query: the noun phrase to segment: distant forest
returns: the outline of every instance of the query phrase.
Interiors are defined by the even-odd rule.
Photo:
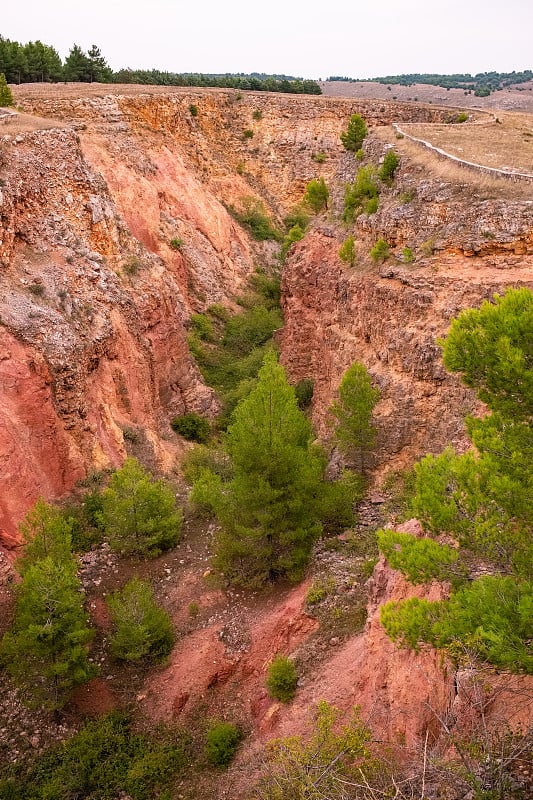
[[[383,84],[409,86],[415,84],[424,84],[438,86],[446,89],[455,88],[471,91],[477,96],[488,96],[491,92],[503,89],[512,85],[528,82],[533,79],[533,71],[527,70],[520,72],[503,73],[495,72],[479,73],[473,76],[467,73],[446,75],[442,74],[422,74],[418,73],[378,77],[367,79],[358,79],[336,76],[331,76],[327,80],[331,82],[337,81],[358,82],[375,82]]]
[[[317,95],[323,93],[317,81],[283,75],[249,74],[227,74],[173,73],[155,69],[145,70],[121,69],[115,72],[110,68],[98,47],[94,44],[86,53],[75,43],[63,63],[56,49],[39,41],[24,44],[0,37],[0,73],[4,74],[8,83],[16,84],[32,82],[90,82],[230,88],[248,90]]]

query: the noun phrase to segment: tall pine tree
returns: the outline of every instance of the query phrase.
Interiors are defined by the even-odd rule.
[[[287,381],[284,370],[272,351],[265,356],[256,387],[234,412],[234,422],[228,429],[226,446],[233,463],[234,473],[232,480],[225,484],[212,472],[205,470],[193,488],[192,499],[213,509],[222,527],[216,546],[215,563],[230,583],[257,587],[281,577],[297,580],[302,577],[314,542],[321,529],[318,507],[324,464],[322,453],[311,445],[312,432],[310,424],[298,407],[294,390]]]

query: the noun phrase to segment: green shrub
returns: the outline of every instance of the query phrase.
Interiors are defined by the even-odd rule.
[[[246,139],[244,140],[253,138],[254,134],[254,131],[251,129],[245,129],[243,132],[243,138]]]
[[[213,325],[211,319],[205,314],[192,314],[190,320],[191,325],[195,334],[203,341],[211,341],[213,338]]]
[[[211,429],[209,421],[195,412],[189,412],[172,419],[171,426],[173,430],[187,440],[203,444],[208,443],[211,433]]]
[[[106,800],[127,794],[134,800],[152,800],[155,796],[163,798],[163,792],[173,777],[186,766],[185,748],[180,744],[170,743],[150,738],[146,735],[133,732],[128,718],[124,713],[114,712],[109,715],[88,723],[75,735],[32,760],[22,761],[13,768],[14,777],[0,785],[0,797],[13,800],[66,800],[70,798],[86,798],[90,800]]]
[[[315,579],[309,589],[306,595],[306,605],[315,605],[323,600],[327,596],[331,594],[335,591],[335,580],[331,577],[327,579]]]
[[[212,724],[207,732],[205,750],[206,757],[211,764],[220,767],[227,767],[233,758],[242,739],[242,733],[238,727],[232,723],[220,721]]]
[[[368,201],[378,197],[379,192],[376,180],[376,169],[370,164],[359,169],[355,182],[346,186],[345,191],[345,196],[343,220],[348,223],[353,222],[362,212]]]
[[[399,195],[399,200],[402,205],[406,205],[412,201],[416,195],[416,189],[411,189],[405,192],[404,192]]]
[[[375,197],[368,200],[365,205],[364,210],[366,215],[369,216],[375,213],[378,209],[379,201],[378,197]]]
[[[381,237],[371,249],[370,254],[371,257],[375,262],[380,263],[386,261],[390,255],[390,249],[388,243]]]
[[[300,205],[294,207],[284,219],[284,224],[287,229],[297,226],[301,228],[304,232],[309,224],[310,216],[308,211]]]
[[[346,150],[356,152],[360,149],[363,142],[368,132],[366,124],[363,118],[358,114],[353,114],[350,119],[347,130],[340,135],[342,143]]]
[[[312,157],[315,162],[320,164],[325,162],[327,158],[326,154],[323,152],[319,151],[319,152],[314,153]]]
[[[402,249],[402,258],[405,264],[406,263],[410,263],[414,262],[415,258],[413,251],[410,247],[406,246]]]
[[[395,172],[399,164],[399,157],[393,149],[389,149],[386,154],[382,165],[378,174],[383,183],[389,186],[392,185]]]
[[[267,680],[267,686],[270,696],[284,703],[288,703],[294,698],[298,679],[294,662],[285,656],[277,655],[268,667]]]
[[[113,630],[110,640],[111,653],[116,660],[137,661],[148,658],[160,661],[168,656],[174,643],[174,634],[171,620],[167,612],[156,603],[151,586],[135,576],[126,585],[122,591],[114,592],[107,600],[111,615]]]
[[[224,450],[202,445],[197,445],[186,454],[182,463],[182,468],[184,477],[190,484],[199,479],[202,470],[207,470],[219,476],[223,482],[230,480],[233,474],[232,464],[230,458]]]
[[[177,237],[170,239],[170,247],[174,250],[180,250],[182,247],[184,243],[183,239]]]
[[[314,380],[310,378],[306,378],[299,381],[298,382],[295,387],[295,391],[298,407],[302,410],[308,409],[311,404],[314,392]]]
[[[258,109],[255,109],[252,115],[254,120],[256,121],[260,121],[262,118],[262,111]]]
[[[364,158],[364,152],[363,148],[361,148],[356,151],[355,156],[358,161],[362,161]]]
[[[462,112],[457,115],[455,122],[458,123],[463,123],[467,121],[469,117],[467,113],[466,112]]]
[[[131,255],[123,262],[122,266],[127,275],[132,276],[136,275],[139,271],[142,265],[139,257],[135,255]]]
[[[356,253],[355,242],[354,238],[351,234],[343,243],[340,248],[338,252],[339,257],[342,262],[349,264],[352,268],[355,264],[356,258]]]
[[[280,252],[280,257],[283,261],[285,259],[289,250],[293,243],[297,242],[304,238],[304,232],[299,225],[294,225],[288,232],[285,236],[282,245]]]
[[[323,176],[318,179],[312,179],[307,185],[304,196],[304,204],[310,207],[315,214],[319,214],[322,210],[327,209],[329,196],[329,192],[326,185]]]
[[[196,117],[198,114],[198,108],[195,104],[191,103],[189,106],[189,111],[192,117]]]
[[[359,473],[349,470],[344,470],[339,478],[335,481],[329,482],[325,481],[322,487],[321,495],[317,503],[318,514],[324,528],[324,532],[330,535],[339,534],[355,522],[354,509],[355,503],[361,500],[364,494],[365,480]]]
[[[270,240],[280,241],[281,235],[280,233],[273,225],[267,214],[261,201],[253,197],[243,197],[241,200],[242,211],[238,211],[230,206],[229,210],[236,219],[249,230],[253,238],[259,241]]]

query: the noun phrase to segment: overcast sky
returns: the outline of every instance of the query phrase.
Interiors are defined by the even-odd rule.
[[[533,0],[432,0],[321,0],[254,0],[117,0],[5,0],[0,17],[0,35],[23,43],[38,39],[55,47],[64,59],[74,42],[86,50],[95,42],[112,67],[155,68],[178,72],[253,72],[280,73],[313,78],[341,75],[363,77],[416,72],[460,72],[509,71],[533,68]]]

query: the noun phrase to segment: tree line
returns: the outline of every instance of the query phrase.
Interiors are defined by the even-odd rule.
[[[496,91],[512,85],[524,83],[533,80],[533,70],[526,70],[517,72],[502,73],[494,71],[479,73],[472,75],[468,73],[450,74],[431,74],[419,73],[395,75],[362,79],[337,76],[329,76],[327,82],[366,82],[370,81],[383,84],[409,86],[416,84],[432,85],[447,89],[452,88],[457,88],[475,91],[481,90]]]
[[[265,75],[256,73],[249,75],[228,73],[224,74],[177,73],[153,69],[149,70],[121,69],[115,72],[110,68],[99,47],[93,44],[86,53],[79,45],[74,43],[64,63],[55,48],[38,41],[23,44],[0,36],[0,73],[4,74],[8,83],[15,84],[34,82],[87,82],[120,83],[174,86],[208,87],[301,94],[321,94],[321,89],[316,81],[286,76]]]

